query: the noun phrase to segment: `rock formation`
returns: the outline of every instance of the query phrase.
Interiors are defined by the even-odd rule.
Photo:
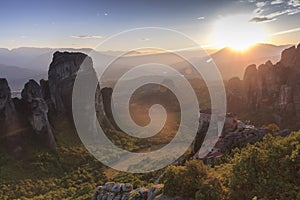
[[[100,107],[104,108],[103,109],[100,113],[102,113],[103,111],[104,116],[101,116],[106,120],[102,120],[102,124],[103,122],[108,128],[112,128],[115,129],[120,130],[114,119],[111,106],[112,99],[112,95],[113,89],[108,87],[106,87],[100,90],[101,91],[100,102],[99,100],[97,101],[101,103]]]
[[[19,117],[17,111],[16,111],[14,103],[11,97],[11,92],[6,79],[0,79],[0,140],[4,140],[5,149],[9,152],[13,154],[16,159],[18,159],[22,158],[23,154],[23,150],[22,146],[23,138],[21,134],[22,133],[27,130],[20,124],[20,122]]]
[[[16,111],[14,103],[11,97],[11,91],[9,87],[8,83],[6,79],[0,79],[0,139],[5,138],[5,139],[14,137],[19,134],[20,130],[22,130],[21,126],[20,128],[19,118]],[[13,144],[11,145],[13,149],[15,145]],[[12,143],[16,143],[14,141]]]
[[[74,82],[79,70],[83,78],[92,76],[96,77],[96,73],[93,67],[92,59],[86,55],[81,53],[55,52],[50,66],[48,76],[49,80],[41,80],[39,85],[35,80],[29,80],[25,85],[21,95],[21,99],[17,98],[11,99],[11,94],[8,82],[4,79],[0,79],[0,139],[6,137],[13,135],[28,137],[28,134],[34,133],[46,147],[54,148],[56,145],[52,128],[55,124],[55,120],[59,115],[60,119],[65,119],[65,116],[72,116],[72,95]],[[102,127],[102,124],[106,128],[112,129],[113,128],[106,116],[104,109],[111,100],[111,91],[107,92],[101,93],[100,86],[98,85],[95,95],[96,104],[87,106],[95,106],[96,113]],[[111,110],[109,111],[110,106],[105,109],[109,116],[111,116]],[[87,83],[85,86],[87,90],[92,87]],[[89,112],[87,117],[91,116]],[[73,125],[72,121],[70,126]]]
[[[152,200],[156,199],[156,194],[158,193],[159,189],[160,188],[157,188],[153,187],[148,190],[144,188],[138,188],[134,190],[133,189],[133,185],[128,183],[120,183],[108,182],[103,186],[99,186],[95,192],[93,198],[92,196],[92,200],[99,200],[97,199],[106,200],[127,200],[131,199],[138,200]]]
[[[261,140],[268,132],[267,130],[255,128],[253,125],[248,125],[241,121],[237,119],[236,115],[230,113],[226,114],[225,123],[221,135],[216,137],[209,138],[204,141],[204,138],[207,132],[209,125],[210,125],[211,113],[207,111],[202,111],[199,121],[199,127],[196,139],[195,140],[193,148],[193,153],[195,154],[195,158],[203,160],[212,157],[220,157],[234,148],[251,143],[251,144]],[[205,149],[199,150],[203,142],[207,143],[205,144],[213,143],[213,148],[208,151],[202,151]]]
[[[53,149],[56,145],[55,141],[50,124],[48,118],[48,108],[47,104],[43,98],[41,86],[35,81],[31,80],[25,84],[24,89],[23,89],[21,94],[22,98],[26,103],[27,111],[27,116],[30,123],[34,132],[39,136],[40,136],[47,146]]]
[[[86,55],[82,53],[54,52],[53,59],[48,72],[49,89],[50,97],[54,105],[56,111],[60,113],[70,114],[72,110],[72,94],[74,82],[78,71],[81,65],[83,65],[82,69],[85,70],[95,72],[93,68],[93,63],[91,58]]]
[[[15,107],[11,98],[11,92],[6,79],[0,79],[0,115],[1,125],[7,125],[13,123],[16,113]]]
[[[259,65],[258,67],[255,65],[251,65],[246,68],[243,81],[236,78],[229,80],[227,87],[228,105],[229,111],[238,111],[242,112],[249,111],[272,113],[275,117],[274,121],[281,121],[277,119],[282,119],[285,121],[292,116],[296,119],[300,119],[300,78],[299,80],[300,72],[300,43],[297,47],[290,47],[282,52],[281,59],[278,63],[273,64],[269,61],[264,64]]]

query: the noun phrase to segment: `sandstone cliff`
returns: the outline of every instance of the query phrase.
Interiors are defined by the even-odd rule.
[[[49,93],[52,101],[57,112],[62,113],[70,113],[72,108],[72,92],[75,79],[78,71],[80,67],[83,63],[85,64],[84,68],[88,70],[93,70],[93,63],[91,58],[86,55],[82,53],[54,52],[53,59],[50,65],[48,73]]]
[[[11,135],[16,135],[28,138],[31,132],[36,137],[46,146],[52,148],[56,146],[55,136],[53,132],[53,126],[55,129],[55,123],[49,119],[54,119],[61,115],[60,119],[68,120],[71,115],[72,117],[72,94],[74,82],[78,72],[82,64],[82,71],[88,73],[93,73],[96,77],[96,73],[93,67],[92,59],[88,56],[82,53],[55,52],[48,73],[49,80],[41,80],[40,84],[33,80],[29,80],[25,85],[21,95],[21,99],[17,98],[12,99],[10,89],[6,80],[7,79],[0,79],[0,138],[10,138]],[[105,115],[103,101],[107,102],[110,101],[110,96],[102,96],[99,84],[95,96],[96,103],[95,104],[96,112],[100,122],[105,124],[108,128],[112,128],[109,122]],[[69,120],[70,126],[72,126],[72,121]]]
[[[262,112],[273,115],[274,121],[279,124],[284,123],[291,117],[296,119],[300,119],[300,43],[297,47],[293,46],[283,51],[281,55],[281,59],[278,63],[274,64],[268,61],[264,64],[258,65],[260,66],[252,65],[248,66],[245,71],[243,80],[239,80],[236,78],[229,80],[227,87],[228,105],[229,111],[239,112],[244,111],[249,111]]]
[[[22,91],[22,98],[25,102],[27,109],[28,109],[26,115],[31,125],[33,130],[38,136],[42,138],[43,141],[48,147],[53,148],[57,145],[56,144],[50,123],[48,119],[48,108],[47,104],[43,98],[42,93],[42,89],[40,85],[36,82],[34,80],[30,80],[30,81],[26,83],[23,90]]]

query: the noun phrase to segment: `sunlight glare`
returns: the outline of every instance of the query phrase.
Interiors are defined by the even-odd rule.
[[[217,47],[222,48],[227,47],[231,48],[235,50],[243,51],[256,44],[265,42],[267,38],[267,33],[266,33],[262,23],[249,22],[249,19],[251,19],[251,15],[236,15],[232,16],[224,17],[216,22],[214,27],[213,40]]]

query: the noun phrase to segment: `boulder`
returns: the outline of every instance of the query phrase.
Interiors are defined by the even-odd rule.
[[[285,130],[281,130],[278,132],[278,136],[285,137],[289,135],[290,133],[291,135],[291,130],[287,129],[283,129]]]
[[[158,191],[158,189],[154,187],[150,188],[149,187],[148,194],[147,200],[154,200]]]
[[[149,191],[147,189],[143,188],[138,188],[134,190],[132,184],[128,183],[120,183],[108,182],[103,185],[105,186],[98,186],[92,198],[92,200],[148,200],[153,200],[159,190],[158,188],[150,188]]]
[[[129,183],[125,183],[121,184],[121,190],[124,192],[131,192],[133,189],[133,185]]]

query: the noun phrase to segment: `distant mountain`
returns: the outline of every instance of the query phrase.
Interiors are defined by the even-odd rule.
[[[247,50],[243,52],[234,50],[229,48],[224,48],[209,55],[211,56],[201,55],[196,55],[197,51],[191,52],[189,57],[193,60],[194,63],[198,63],[200,67],[210,67],[211,65],[206,63],[214,62],[218,68],[224,80],[227,80],[233,77],[238,77],[242,78],[243,73],[245,69],[248,65],[253,63],[258,65],[263,63],[267,60],[274,62],[279,61],[281,51],[292,45],[287,45],[277,46],[269,44],[258,44]],[[187,77],[193,78],[191,77],[199,76],[188,62],[183,61],[171,65]]]
[[[263,63],[267,60],[271,60],[272,62],[276,62],[279,60],[281,51],[291,45],[278,46],[267,44],[259,44],[244,52],[235,51],[229,48],[225,48],[211,54],[211,57],[219,69],[224,79],[228,79],[235,76],[242,77],[245,67],[251,64],[259,64]],[[88,54],[93,50],[88,48],[77,49],[69,48],[43,48],[23,47],[10,50],[1,48],[0,50],[0,63],[9,66],[17,66],[20,68],[24,68],[26,72],[33,69],[32,74],[39,76],[39,74],[46,74],[54,52],[59,51],[80,52]],[[118,59],[112,64],[112,68],[106,72],[107,80],[116,79],[129,69],[140,64],[150,63],[153,62],[160,63],[172,66],[184,74],[189,67],[190,67],[188,63],[173,53],[166,53],[142,54],[133,52],[132,54]],[[122,52],[112,52],[114,51],[101,52],[93,51],[90,56],[92,57],[95,68],[102,68],[104,67],[103,63]],[[183,53],[195,61],[203,59],[210,59],[204,51],[199,55],[199,51],[189,50],[189,51],[180,52]],[[28,78],[28,76],[24,77],[25,73],[20,73],[13,79],[7,78],[10,82],[21,79]],[[12,87],[14,87],[15,83],[11,83]],[[193,73],[188,76],[193,76]],[[212,51],[207,52],[211,53]]]
[[[280,61],[280,55],[282,51],[292,45],[287,45],[277,46],[269,44],[258,44],[247,50],[243,52],[236,51],[229,48],[224,48],[215,53],[211,55],[211,57],[219,69],[224,79],[228,79],[236,76],[241,78],[243,74],[246,67],[251,64],[256,64],[258,65],[263,63],[267,60],[274,62]]]
[[[12,66],[4,65],[5,64],[0,64],[0,78],[6,78],[8,81],[10,85],[12,90],[16,91],[17,90],[21,90],[26,82],[30,79],[34,79],[38,81],[41,79],[46,78],[47,78],[47,73],[43,71],[38,70],[34,70],[28,69]]]
[[[6,49],[0,49],[0,63],[11,66],[18,66],[22,68],[24,68],[36,70],[41,70],[46,72],[52,59],[52,56],[54,52],[58,51],[79,52],[88,53],[93,50],[92,49],[86,48],[77,49],[69,48],[45,48],[25,47],[22,47],[10,50]]]

